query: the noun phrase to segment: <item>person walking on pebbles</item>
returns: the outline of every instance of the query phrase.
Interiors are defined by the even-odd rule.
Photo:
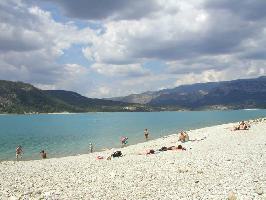
[[[148,140],[149,134],[147,127],[144,131],[144,135],[146,140]]]
[[[19,145],[16,149],[16,158],[17,162],[20,156],[20,159],[22,159],[22,155],[23,151],[22,146]]]

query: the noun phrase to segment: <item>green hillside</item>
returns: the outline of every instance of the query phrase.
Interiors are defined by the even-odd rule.
[[[16,82],[6,81],[0,80],[0,113],[43,113],[66,112],[92,112],[101,111],[105,112],[120,111],[148,111],[146,106],[128,103],[118,102],[109,100],[95,99],[85,97],[77,93],[68,91],[58,90],[41,90],[29,84],[21,82]]]

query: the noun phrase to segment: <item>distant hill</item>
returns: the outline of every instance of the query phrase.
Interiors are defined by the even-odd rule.
[[[77,93],[69,91],[57,90],[41,90],[29,84],[21,82],[15,82],[0,80],[0,113],[43,113],[66,112],[83,112],[106,111],[150,111],[144,106],[130,103],[120,102],[109,100],[87,98]]]
[[[140,111],[154,111],[177,110],[227,109],[260,108],[266,108],[266,76],[253,79],[245,79],[230,81],[204,83],[200,83],[189,85],[184,85],[171,89],[167,89],[151,92],[151,91],[140,94],[134,94],[124,97],[120,97],[109,99],[100,99],[88,98],[74,92],[61,90],[41,90],[29,84],[21,82],[15,82],[0,80],[0,113],[43,113],[66,112],[89,112]]]
[[[216,82],[202,83],[198,83],[190,85],[184,85],[171,89],[166,89],[158,91],[141,93],[142,94],[133,94],[128,96],[112,98],[112,100],[116,100],[129,103],[137,103],[160,107],[176,107],[180,108],[193,110],[206,109],[231,109],[254,108],[266,108],[266,76],[252,79],[243,79],[230,81]]]

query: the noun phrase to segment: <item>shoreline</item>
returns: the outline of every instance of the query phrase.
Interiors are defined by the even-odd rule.
[[[44,160],[55,159],[65,158],[72,157],[86,155],[95,154],[104,152],[108,151],[120,150],[133,146],[133,147],[140,144],[144,144],[165,138],[173,136],[176,136],[177,138],[178,133],[170,133],[163,136],[157,138],[153,138],[146,141],[137,142],[135,143],[129,144],[123,147],[121,147],[121,145],[114,146],[107,148],[96,149],[96,151],[91,152],[93,153],[86,152],[88,153],[81,153],[65,155],[57,155],[50,157],[49,156],[49,151],[48,154],[48,158]],[[206,126],[198,128],[194,128],[186,130],[185,131],[189,133],[189,132],[207,128],[210,128],[218,126],[222,126],[232,124],[232,127],[238,123],[240,122],[238,121],[234,121],[236,122],[232,122],[219,124],[208,126]],[[39,160],[43,160],[43,159],[39,157],[33,159],[31,158],[19,160],[19,162],[27,162]],[[253,123],[254,121],[265,120],[266,120],[265,116],[261,118],[256,118],[247,120],[244,122]],[[2,162],[16,162],[16,160],[15,159],[11,159],[9,160],[0,160],[0,164]],[[74,113],[77,114],[79,113]]]
[[[229,195],[235,195],[238,199],[247,200],[254,199],[258,200],[266,198],[266,131],[266,117],[247,121],[251,124],[251,130],[229,131],[236,123],[229,123],[187,131],[192,141],[184,143],[178,142],[177,134],[173,134],[145,142],[121,148],[87,154],[42,160],[20,161],[6,161],[0,162],[0,199],[96,199],[107,199],[126,200],[145,199],[151,200],[168,199],[210,199],[221,200],[227,199]],[[137,155],[141,152],[148,149],[158,149],[164,146],[168,147],[181,144],[188,150],[184,151],[171,150],[150,155]],[[124,156],[118,158],[106,159],[115,150],[121,150]],[[97,156],[101,156],[105,159],[97,160]]]
[[[179,110],[169,110],[151,111],[100,111],[82,112],[63,112],[45,113],[7,113],[0,113],[0,115],[63,115],[80,114],[87,114],[96,113],[94,114],[101,113],[144,113],[163,112],[199,112],[210,111],[208,112],[215,111],[238,111],[243,110],[247,111],[266,110],[266,108],[243,108],[241,109],[208,109],[190,110],[189,109],[187,110],[183,109]]]

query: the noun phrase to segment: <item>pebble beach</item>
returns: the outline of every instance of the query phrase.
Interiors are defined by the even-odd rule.
[[[195,199],[204,200],[232,200],[236,199],[245,200],[266,200],[266,118],[248,121],[252,128],[248,130],[230,131],[237,123],[231,123],[187,131],[191,141],[184,143],[178,142],[178,133],[119,149],[114,149],[88,154],[43,160],[21,161],[4,161],[0,162],[0,200],[13,199],[69,199],[112,200],[136,200],[140,199],[153,200],[173,199],[180,200],[191,200]],[[185,151],[171,150],[149,155],[138,155],[147,149],[158,149],[164,146],[176,146],[181,143],[186,149]],[[117,150],[121,150],[124,156],[117,158],[105,159]],[[98,155],[104,159],[97,159]]]

